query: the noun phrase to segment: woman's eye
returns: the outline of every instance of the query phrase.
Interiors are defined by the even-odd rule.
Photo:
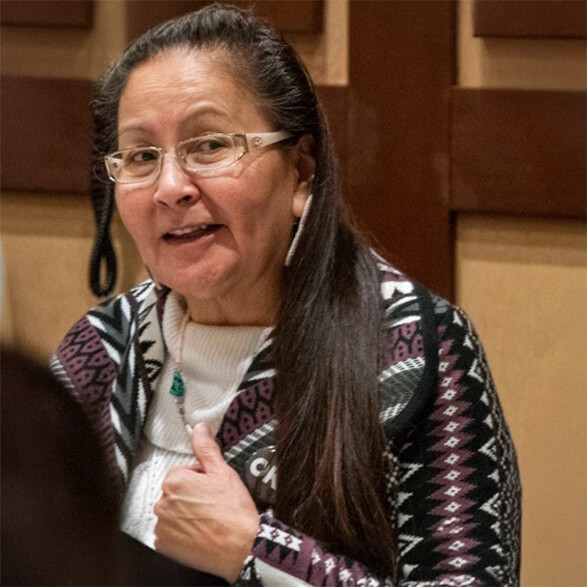
[[[137,150],[128,152],[126,162],[127,164],[138,165],[147,163],[151,163],[157,160],[159,154],[150,150]]]
[[[220,164],[230,157],[232,145],[230,138],[219,135],[212,135],[199,137],[187,142],[182,145],[182,155],[187,165],[195,168],[215,166]]]
[[[220,139],[208,139],[202,141],[198,143],[196,149],[201,152],[208,153],[214,152],[228,147],[228,144],[224,141]]]

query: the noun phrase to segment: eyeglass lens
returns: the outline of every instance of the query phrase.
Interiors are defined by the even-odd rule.
[[[229,135],[209,135],[190,139],[178,144],[177,153],[185,168],[191,171],[200,171],[216,169],[230,165],[244,154],[244,146],[237,145],[233,137]],[[114,153],[110,156],[111,170],[116,180],[122,182],[141,181],[159,173],[164,153],[162,149],[155,147],[144,147],[125,150]]]

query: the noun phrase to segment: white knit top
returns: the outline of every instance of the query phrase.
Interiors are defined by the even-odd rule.
[[[121,530],[154,549],[154,530],[156,523],[153,507],[161,495],[161,487],[168,470],[174,467],[194,465],[196,460],[192,453],[190,438],[184,427],[170,390],[179,352],[180,330],[187,310],[185,302],[181,296],[172,292],[167,297],[163,319],[163,335],[168,351],[148,415],[140,448],[136,457],[122,509]],[[185,402],[186,419],[192,426],[204,421],[215,435],[228,408],[257,350],[271,333],[271,327],[237,326],[214,326],[198,324],[190,321],[185,328],[181,370],[186,389]]]

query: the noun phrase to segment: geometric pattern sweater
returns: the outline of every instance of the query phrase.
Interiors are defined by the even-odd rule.
[[[258,533],[237,584],[262,584],[258,560],[290,575],[292,579],[314,585],[406,585],[515,585],[519,583],[520,556],[521,488],[515,452],[480,341],[470,321],[459,308],[432,294],[378,257],[387,333],[384,368],[379,377],[384,392],[380,418],[388,442],[385,457],[389,466],[386,507],[395,531],[397,543],[389,546],[396,554],[395,574],[383,578],[359,561],[329,551],[324,545],[275,518],[270,509],[261,512]],[[52,371],[79,401],[95,426],[109,463],[111,481],[124,493],[166,352],[161,327],[166,292],[160,290],[149,280],[89,311],[67,334],[52,360]],[[272,406],[275,373],[271,357],[271,338],[258,350],[222,422],[216,437],[227,463],[243,477],[245,464],[254,452],[273,444],[277,421]]]

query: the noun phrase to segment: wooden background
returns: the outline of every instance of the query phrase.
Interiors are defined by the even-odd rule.
[[[349,56],[349,81],[347,86],[321,86],[318,90],[327,108],[343,162],[348,199],[358,223],[398,265],[441,294],[452,298],[454,287],[453,246],[453,215],[455,211],[507,213],[585,219],[585,94],[581,92],[468,89],[455,87],[455,2],[448,0],[430,2],[357,0],[350,3]],[[91,133],[88,105],[92,82],[84,80],[2,77],[2,189],[16,191],[87,192],[89,183],[88,152]],[[585,2],[481,0],[475,6],[475,33],[480,36],[585,37]],[[10,25],[92,27],[92,2],[27,1],[3,2],[2,23]],[[324,5],[322,0],[258,2],[256,12],[272,20],[283,32],[321,33]],[[127,37],[129,41],[157,22],[206,4],[201,1],[132,1],[127,2]],[[26,173],[31,157],[35,162],[35,174]]]

